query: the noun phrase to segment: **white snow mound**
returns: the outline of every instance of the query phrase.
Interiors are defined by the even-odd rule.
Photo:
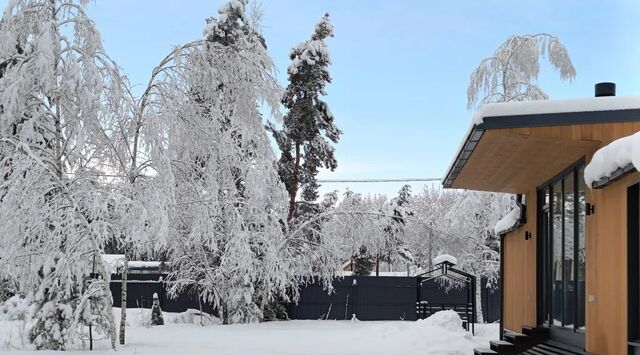
[[[433,262],[435,263],[433,264],[439,264],[446,261],[449,262],[454,265],[457,265],[457,258],[448,254],[441,254],[434,258]]]
[[[463,332],[462,321],[459,315],[455,311],[451,310],[447,310],[443,311],[440,311],[421,321],[421,325],[425,326],[429,326],[441,328],[451,331],[456,332]]]
[[[585,183],[590,187],[592,187],[593,182],[611,176],[616,170],[624,168],[631,164],[638,170],[640,166],[640,131],[632,135],[624,137],[614,141],[597,151],[587,166],[585,167],[584,174]]]
[[[516,225],[520,217],[521,211],[519,207],[516,207],[495,224],[494,230],[496,235],[500,235],[512,228]]]

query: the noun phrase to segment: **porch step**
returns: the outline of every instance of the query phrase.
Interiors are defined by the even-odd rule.
[[[511,342],[497,340],[493,340],[491,341],[490,342],[490,349],[494,351],[499,354],[514,354],[516,353],[514,344],[510,343]]]
[[[546,339],[548,338],[549,330],[548,328],[540,327],[527,326],[523,326],[522,329],[522,333],[536,339]]]
[[[577,348],[552,340],[548,340],[548,329],[539,327],[523,326],[522,333],[517,333],[509,331],[504,331],[504,341],[495,340],[490,342],[490,348],[478,348],[474,349],[474,355],[513,355],[517,354],[536,355],[593,355],[581,349]]]
[[[550,340],[547,340],[523,352],[523,354],[534,355],[585,355],[589,353],[587,353],[577,348],[576,348]]]
[[[505,332],[504,337],[505,341],[506,341],[512,344],[516,347],[520,349],[531,345],[536,342],[534,338],[524,334],[511,332]]]

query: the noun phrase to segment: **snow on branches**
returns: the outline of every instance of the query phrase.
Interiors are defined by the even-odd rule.
[[[0,269],[19,279],[20,288],[36,305],[32,314],[34,325],[29,335],[38,349],[64,349],[78,345],[78,338],[73,336],[81,326],[94,319],[85,315],[85,305],[91,303],[100,322],[94,323],[115,342],[114,324],[111,312],[111,299],[108,287],[109,276],[102,262],[96,262],[99,279],[89,278],[93,258],[98,258],[103,244],[110,236],[110,191],[103,188],[98,177],[106,166],[110,166],[111,146],[107,133],[115,122],[118,112],[110,107],[121,101],[123,91],[121,73],[104,52],[99,34],[93,22],[87,17],[82,3],[69,0],[44,1],[40,0],[10,1],[0,25],[0,56],[2,63],[0,79],[0,223],[3,227],[3,237],[0,241]]]
[[[319,169],[323,167],[332,170],[336,169],[335,149],[329,142],[338,143],[341,132],[334,123],[335,119],[328,105],[321,97],[326,95],[325,88],[331,81],[328,68],[331,63],[325,39],[333,36],[333,28],[329,21],[329,16],[327,13],[316,26],[311,39],[303,42],[292,49],[289,56],[291,60],[288,70],[289,83],[281,101],[288,111],[283,120],[283,127],[280,131],[272,124],[267,124],[267,129],[271,131],[281,151],[281,155],[278,165],[279,174],[289,193],[289,205],[288,220],[292,220],[296,215],[296,202],[298,190],[302,190],[302,198],[307,203],[317,201],[319,185],[315,179]]]
[[[532,35],[515,35],[510,37],[494,52],[493,56],[483,59],[480,64],[470,75],[470,81],[467,91],[467,107],[470,109],[487,103],[498,102],[523,101],[547,99],[547,95],[536,83],[540,69],[540,58],[547,58],[549,62],[560,74],[561,80],[572,80],[576,74],[567,49],[556,36],[543,33]]]

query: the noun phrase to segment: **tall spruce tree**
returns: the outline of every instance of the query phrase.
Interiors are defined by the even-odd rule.
[[[328,69],[331,63],[325,39],[333,36],[333,27],[328,20],[330,15],[326,14],[317,25],[311,39],[304,42],[293,48],[290,53],[291,63],[288,68],[289,84],[284,94],[282,102],[289,112],[284,116],[283,129],[278,131],[271,123],[266,128],[272,132],[282,153],[278,166],[279,173],[289,193],[289,206],[288,221],[296,215],[296,198],[299,190],[302,190],[302,199],[308,202],[316,201],[318,197],[318,184],[316,178],[319,168],[323,167],[333,171],[337,166],[333,147],[329,143],[337,143],[341,132],[334,124],[334,117],[325,101],[320,98],[326,95],[325,86],[332,81]]]

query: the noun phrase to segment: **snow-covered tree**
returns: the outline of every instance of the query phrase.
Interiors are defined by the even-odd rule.
[[[530,35],[515,35],[510,37],[489,57],[482,60],[480,64],[470,75],[470,81],[467,91],[467,105],[470,109],[487,103],[498,102],[521,101],[547,99],[547,95],[537,84],[537,80],[540,70],[540,58],[546,58],[549,62],[560,74],[562,80],[572,80],[576,74],[567,49],[556,36],[544,33]]]
[[[383,218],[387,219],[387,224],[384,228],[384,255],[377,255],[376,270],[376,275],[379,275],[379,262],[382,257],[388,262],[390,266],[397,261],[402,261],[406,263],[412,263],[414,258],[410,250],[407,248],[405,240],[405,232],[407,220],[414,216],[411,206],[411,189],[410,185],[403,185],[398,193],[398,196],[389,201],[385,208]]]
[[[513,196],[504,194],[470,191],[466,191],[458,195],[457,200],[445,217],[448,221],[449,229],[444,233],[448,239],[448,244],[442,251],[455,256],[458,261],[457,267],[471,274],[476,276],[476,298],[478,321],[483,323],[481,295],[482,288],[481,281],[483,277],[487,278],[488,287],[495,287],[499,275],[500,259],[499,244],[496,245],[497,236],[494,231],[495,224],[513,208]]]
[[[3,236],[0,240],[0,267],[16,277],[20,287],[34,305],[30,338],[38,349],[65,349],[78,345],[83,324],[92,324],[109,336],[115,347],[115,324],[112,316],[108,274],[100,256],[103,244],[112,235],[110,215],[110,191],[104,189],[102,182],[103,168],[110,165],[113,150],[107,135],[118,118],[110,106],[122,99],[122,77],[117,68],[105,54],[95,25],[86,15],[83,1],[61,0],[22,0],[9,2],[0,25],[0,60],[3,64],[0,85],[0,223],[3,227]],[[88,278],[95,260],[98,279]]]
[[[182,88],[176,85],[164,85],[167,78],[179,72],[183,62],[183,57],[188,54],[190,48],[199,45],[195,42],[174,48],[152,71],[151,76],[141,95],[135,98],[129,84],[125,83],[126,93],[119,105],[113,108],[123,112],[112,131],[111,138],[115,159],[111,169],[113,178],[109,187],[115,192],[112,207],[117,227],[113,244],[124,256],[123,265],[121,269],[121,313],[119,337],[120,344],[124,344],[126,334],[128,262],[133,255],[148,255],[155,251],[154,244],[159,236],[166,236],[168,232],[168,211],[173,201],[167,192],[173,182],[169,173],[168,162],[163,143],[166,130],[162,122],[162,112],[168,109],[167,103],[183,97]]]
[[[224,323],[261,321],[263,307],[277,296],[288,299],[287,291],[298,277],[292,265],[299,254],[289,254],[288,233],[286,222],[286,191],[278,176],[273,152],[257,104],[264,101],[274,112],[278,110],[281,91],[274,78],[274,66],[267,54],[265,43],[257,28],[248,21],[244,1],[232,1],[220,7],[218,19],[208,19],[204,34],[206,39],[197,46],[191,47],[184,59],[186,64],[165,83],[183,88],[184,95],[168,101],[162,115],[167,131],[166,149],[170,160],[170,173],[174,182],[171,194],[175,200],[170,214],[171,228],[167,245],[172,256],[171,291],[175,293],[194,289],[201,298],[214,303]]]
[[[406,224],[404,230],[404,242],[407,248],[411,253],[414,259],[413,264],[424,269],[428,269],[432,266],[432,262],[437,253],[445,249],[450,242],[449,234],[451,230],[450,223],[445,217],[452,209],[458,198],[458,196],[461,192],[453,190],[444,190],[440,188],[430,187],[425,187],[421,192],[412,196],[410,201],[411,209],[413,214],[410,218],[406,218]]]
[[[364,197],[360,194],[347,190],[340,204],[326,217],[321,230],[328,235],[340,245],[340,258],[344,261],[351,261],[353,265],[357,263],[374,265],[377,276],[380,270],[380,262],[386,262],[390,265],[399,261],[406,263],[413,263],[413,256],[406,242],[405,233],[407,219],[414,217],[409,207],[411,198],[409,186],[404,186],[400,191],[398,197],[389,201],[384,195],[368,196]]]
[[[319,169],[323,167],[333,171],[337,166],[333,147],[330,142],[337,143],[341,133],[334,123],[334,117],[322,96],[326,95],[325,86],[332,81],[328,68],[331,63],[325,39],[333,36],[333,27],[329,21],[329,16],[327,13],[316,26],[312,38],[291,49],[290,55],[291,63],[288,68],[289,84],[286,88],[282,102],[288,111],[284,117],[283,128],[279,131],[272,123],[266,126],[272,132],[281,152],[278,168],[280,176],[289,192],[289,204],[288,221],[296,215],[296,202],[298,191],[302,191],[303,201],[312,202],[318,199],[318,184],[316,178]]]

